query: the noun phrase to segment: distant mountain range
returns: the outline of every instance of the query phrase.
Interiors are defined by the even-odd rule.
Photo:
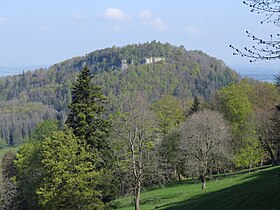
[[[242,66],[238,66],[235,68],[239,74],[243,76],[244,77],[252,78],[256,80],[267,82],[274,82],[274,76],[279,74],[280,72],[280,67],[277,63],[273,65],[270,62],[270,64],[266,66],[262,63],[262,64],[257,66],[253,64],[252,66],[250,65]]]
[[[15,74],[20,74],[24,71],[33,70],[41,68],[47,68],[50,66],[46,65],[29,65],[27,66],[0,66],[0,77],[6,76],[17,75]]]
[[[275,81],[274,76],[277,74],[275,73],[271,73],[267,72],[261,73],[263,72],[250,73],[244,72],[246,73],[242,73],[240,74],[244,77],[251,78],[255,80],[259,80],[260,81],[273,83]]]

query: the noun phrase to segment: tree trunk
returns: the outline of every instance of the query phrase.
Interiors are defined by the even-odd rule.
[[[179,172],[178,173],[178,181],[181,182],[181,176]]]
[[[176,168],[176,166],[174,166],[173,171],[173,175],[175,180],[177,176],[178,176]],[[173,177],[172,176],[172,178],[173,178]]]
[[[204,174],[203,176],[202,174],[200,178],[202,186],[202,190],[204,190],[206,187],[206,182]]]
[[[206,182],[205,180],[202,184],[202,189],[204,190],[206,187]]]
[[[139,181],[137,181],[135,189],[135,200],[134,198],[135,204],[135,210],[140,210],[140,202],[141,188],[141,182]]]
[[[266,140],[264,144],[263,142],[263,146],[265,149],[269,154],[271,159],[272,165],[275,165],[276,159],[275,161],[275,157],[271,148],[269,145],[269,144]]]
[[[249,174],[251,172],[252,164],[250,164],[249,167]]]
[[[276,145],[278,146],[277,154],[277,158],[275,162],[276,162],[276,165],[280,165],[280,145]]]

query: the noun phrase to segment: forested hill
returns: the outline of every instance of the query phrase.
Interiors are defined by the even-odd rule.
[[[122,96],[136,91],[140,91],[146,94],[151,102],[158,100],[164,95],[173,95],[180,98],[189,99],[195,95],[199,95],[207,99],[216,90],[238,80],[238,76],[236,72],[227,67],[221,60],[211,57],[200,51],[186,51],[183,46],[177,47],[167,44],[155,42],[131,45],[123,47],[114,47],[95,51],[84,56],[73,58],[54,65],[47,69],[40,69],[33,71],[28,71],[18,75],[5,77],[0,79],[0,138],[4,141],[11,145],[22,143],[24,137],[28,137],[37,123],[50,118],[57,118],[60,120],[64,120],[67,112],[67,106],[71,99],[71,86],[73,81],[75,81],[77,74],[85,64],[95,75],[94,81],[101,86],[102,90],[108,97],[111,102],[110,110],[115,111],[117,107],[123,103]]]

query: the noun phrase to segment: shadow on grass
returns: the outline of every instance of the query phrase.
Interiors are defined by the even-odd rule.
[[[171,199],[173,199],[177,197],[182,195],[184,193],[175,193],[177,194],[167,195],[161,196],[163,195],[158,196],[154,196],[150,198],[147,198],[142,201],[141,200],[141,205],[152,204],[159,204],[163,202],[167,201]]]
[[[203,194],[181,202],[173,203],[163,206],[158,205],[156,209],[161,209],[170,210],[174,209],[179,210],[215,210],[219,209],[236,210],[280,210],[280,179],[279,175],[280,171],[280,167],[273,167],[275,168],[268,169],[249,176],[250,180],[241,184],[236,185],[219,191],[207,193],[207,189]],[[244,178],[248,180],[248,177]]]
[[[216,179],[223,178],[233,176],[243,174],[247,174],[249,173],[249,169],[243,169],[245,170],[241,170],[229,173],[215,175],[212,177]],[[267,169],[272,167],[272,165],[267,165],[265,166],[253,168],[250,171],[251,173],[262,170]]]

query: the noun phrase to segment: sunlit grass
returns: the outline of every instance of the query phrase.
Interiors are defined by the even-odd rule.
[[[165,188],[152,190],[145,192],[141,195],[141,209],[175,209],[194,210],[227,209],[266,210],[264,209],[275,210],[280,209],[280,178],[278,174],[280,173],[280,167],[273,167],[250,173],[233,174],[222,177],[214,177],[213,180],[207,182],[207,188],[204,190],[201,189],[201,184],[197,181],[193,182],[187,181],[180,183],[175,183]],[[125,210],[134,209],[133,204],[133,197],[126,197],[118,200],[121,204],[120,209]]]

